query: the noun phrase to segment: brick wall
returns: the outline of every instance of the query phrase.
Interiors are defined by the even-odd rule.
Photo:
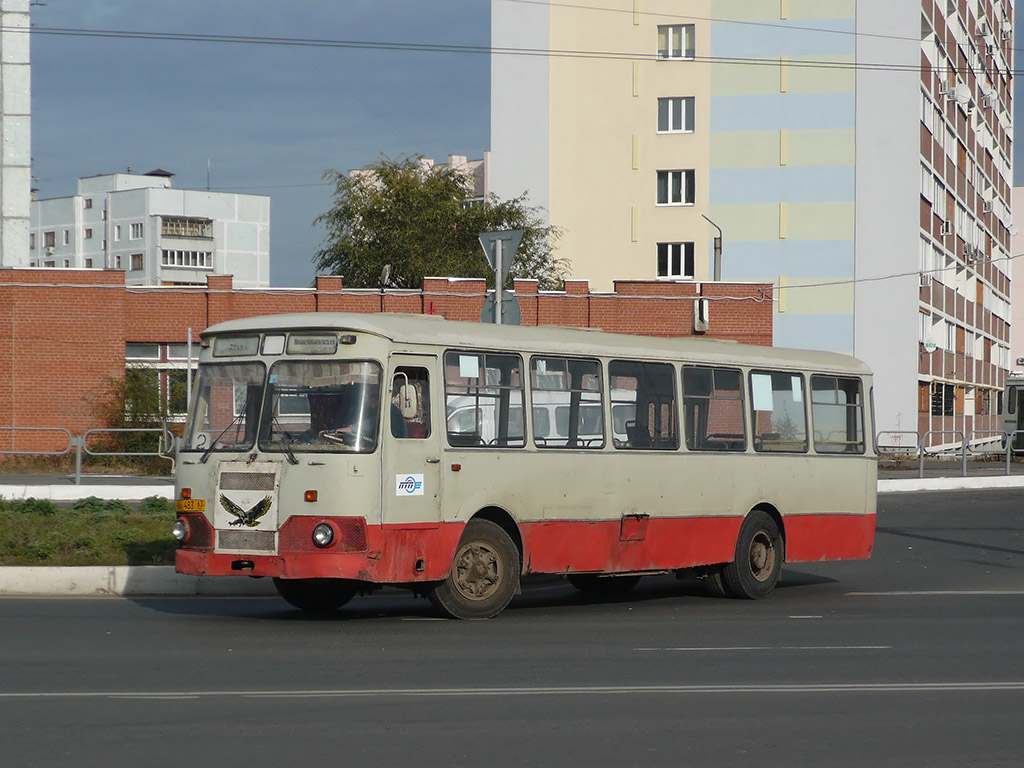
[[[384,311],[439,315],[452,320],[478,321],[487,291],[483,279],[426,278],[421,290],[388,290],[345,289],[339,277],[318,277],[316,289],[233,289],[231,276],[210,276],[206,287],[125,288],[123,271],[30,269],[0,269],[0,450],[59,449],[60,438],[50,434],[15,433],[2,427],[62,427],[77,435],[98,425],[94,409],[111,377],[123,376],[125,342],[184,343],[191,327],[194,340],[209,325],[238,317],[298,312],[331,311],[373,313]],[[567,281],[562,292],[539,292],[535,281],[519,280],[514,283],[524,325],[556,325],[599,328],[608,331],[672,337],[693,336],[693,298],[699,295],[710,300],[710,324],[707,336],[763,345],[772,345],[771,284],[676,283],[652,281],[620,281],[613,293],[590,293],[587,281]]]

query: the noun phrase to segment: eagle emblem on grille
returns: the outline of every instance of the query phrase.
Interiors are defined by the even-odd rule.
[[[229,522],[229,526],[244,526],[252,528],[257,526],[259,521],[269,510],[272,504],[272,496],[268,495],[248,510],[244,509],[221,493],[220,502],[225,510],[237,518]]]

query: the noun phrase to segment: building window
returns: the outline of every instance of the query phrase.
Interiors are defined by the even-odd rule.
[[[694,97],[669,97],[658,99],[658,133],[679,132],[692,132],[694,128]]]
[[[68,259],[64,259],[63,262],[63,267],[65,268],[69,268],[70,266],[70,260]]]
[[[87,209],[91,209],[92,207],[92,199],[90,198],[85,198],[83,202],[84,204],[84,208]]]
[[[185,267],[209,269],[213,269],[213,252],[207,252],[169,250],[164,249],[161,253],[161,262],[162,266],[176,267]]]
[[[143,253],[134,253],[130,255],[130,269],[134,271],[143,270]]]
[[[658,59],[694,59],[695,55],[694,44],[694,25],[664,25],[658,27]]]
[[[92,228],[85,228],[84,233],[84,239],[91,239],[93,235],[93,231]]]
[[[36,246],[35,242],[36,238],[34,233],[30,233],[30,240],[29,244],[30,250],[34,250]]]
[[[44,232],[44,247],[51,248],[55,246],[55,231]]]
[[[165,236],[198,238],[213,239],[212,226],[213,222],[209,219],[178,217],[163,217],[161,224],[161,234]]]
[[[55,267],[55,261],[51,260],[47,261],[44,261],[44,262],[43,266],[47,268],[51,268]]]
[[[144,231],[143,223],[131,223],[131,239],[140,239],[143,237]]]
[[[657,243],[657,277],[662,278],[685,278],[692,279],[694,275],[694,242],[677,242],[673,243]]]
[[[63,230],[62,237],[63,245],[69,245],[70,241],[70,234],[69,230]]]
[[[694,170],[683,170],[657,171],[657,204],[662,205],[692,205],[694,201]]]
[[[935,416],[954,415],[955,397],[956,387],[951,384],[945,384],[938,382],[932,382],[931,397],[931,415]]]
[[[115,265],[115,269],[122,269],[122,256],[118,253],[114,258]]]
[[[93,266],[93,259],[91,258],[85,258],[84,263],[85,261],[85,268],[92,268]]]

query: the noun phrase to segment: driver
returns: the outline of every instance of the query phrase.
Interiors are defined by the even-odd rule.
[[[370,442],[375,440],[379,398],[378,387],[371,385],[353,384],[339,395],[333,421],[335,427],[320,431],[320,437],[336,441],[340,440],[351,445],[359,441]]]

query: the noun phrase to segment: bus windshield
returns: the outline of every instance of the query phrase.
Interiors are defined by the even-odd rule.
[[[183,444],[183,451],[245,451],[251,449],[255,441],[266,367],[259,362],[205,364],[200,366],[195,397]]]
[[[377,363],[360,361],[319,360],[315,361],[279,361],[271,367],[261,423],[259,446],[261,451],[296,452],[327,452],[346,451],[367,453],[376,449],[380,407],[381,368]]]

